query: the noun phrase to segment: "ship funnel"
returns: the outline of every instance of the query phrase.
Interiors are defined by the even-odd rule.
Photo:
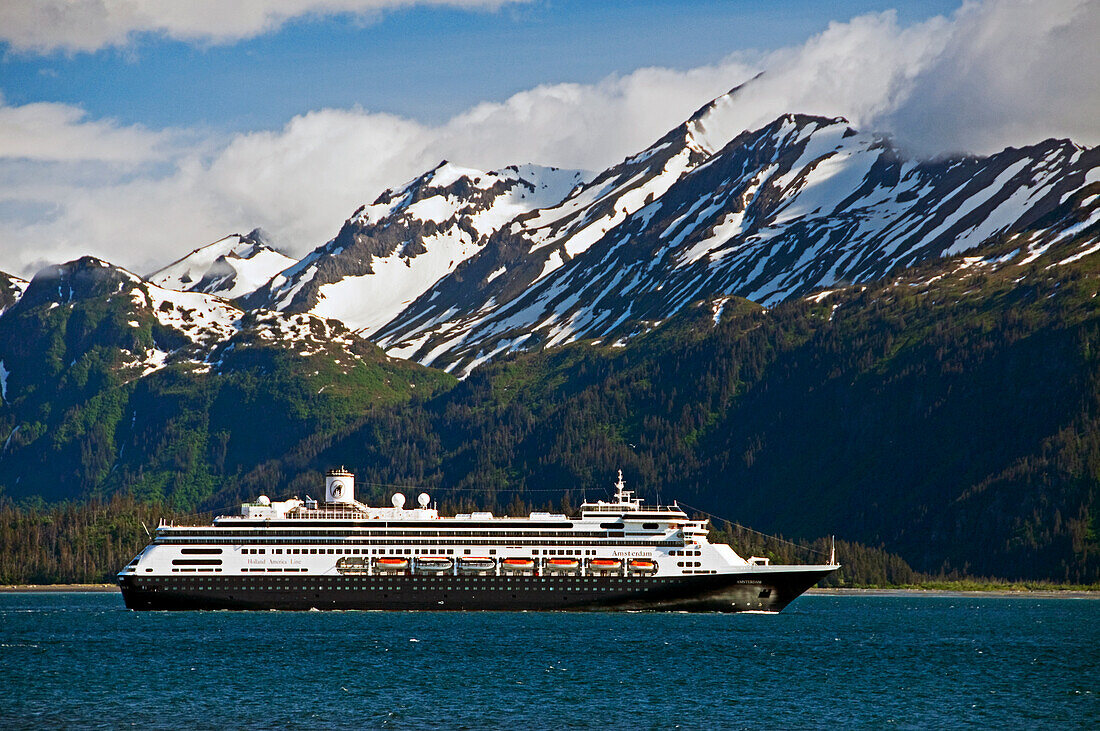
[[[326,502],[333,503],[347,503],[354,502],[354,474],[342,468],[335,470],[329,470],[326,474]]]

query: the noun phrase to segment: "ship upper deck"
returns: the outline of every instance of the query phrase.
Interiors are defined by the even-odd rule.
[[[276,533],[286,536],[317,536],[330,532],[385,536],[402,533],[421,537],[480,533],[493,536],[556,537],[621,537],[623,533],[657,535],[680,531],[693,535],[706,534],[707,521],[692,521],[679,506],[645,506],[642,500],[626,489],[620,470],[613,501],[584,501],[579,516],[569,517],[564,514],[536,511],[524,517],[496,516],[490,512],[470,512],[443,518],[429,503],[428,494],[421,494],[418,507],[404,508],[404,496],[395,493],[392,507],[369,506],[346,496],[337,502],[321,502],[308,497],[304,501],[296,497],[276,502],[262,495],[255,501],[242,504],[239,514],[217,516],[210,525],[178,525],[162,522],[157,533],[164,535],[216,536]]]

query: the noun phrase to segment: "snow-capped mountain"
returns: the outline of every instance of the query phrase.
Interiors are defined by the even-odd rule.
[[[256,229],[246,235],[234,234],[197,249],[146,278],[151,283],[168,289],[214,294],[230,300],[250,294],[280,272],[294,264],[296,260],[277,251],[268,245],[261,230]]]
[[[362,207],[344,224],[336,237],[275,277],[245,301],[248,306],[291,312],[308,312],[339,320],[366,335],[393,319],[426,290],[480,250],[497,229],[531,211],[557,202],[586,178],[583,172],[527,165],[489,172],[459,167],[446,161],[402,187],[385,191],[372,205]]]
[[[115,367],[133,377],[143,377],[174,363],[184,364],[191,372],[218,369],[225,353],[258,344],[278,345],[303,358],[316,355],[354,361],[362,349],[374,347],[341,325],[307,313],[247,312],[225,298],[197,291],[181,291],[155,285],[124,269],[90,256],[40,271],[26,286],[22,297],[8,311],[0,326],[28,317],[43,322],[42,329],[48,329],[50,313],[56,309],[66,316],[76,307],[87,307],[89,302],[99,302],[94,328],[85,314],[79,316],[81,336],[73,326],[66,327],[67,334],[74,339],[69,348],[78,352],[99,347],[117,348],[120,355]],[[8,373],[15,372],[18,383],[20,366],[26,365],[16,337],[6,339],[5,355]],[[0,327],[0,335],[9,328]],[[86,345],[77,341],[86,337]]]
[[[377,333],[383,343],[388,343],[401,355],[417,352],[414,346],[424,323],[454,322],[451,316],[464,317],[468,305],[476,310],[488,305],[491,309],[524,293],[532,284],[571,262],[631,215],[664,194],[683,175],[706,161],[739,130],[732,120],[733,102],[739,88],[711,102],[647,149],[606,170],[548,206],[519,217],[495,233],[483,249],[456,270],[455,275],[441,280],[431,291],[430,303],[418,303]]]
[[[310,315],[311,330],[329,318],[382,346],[388,354],[462,374],[500,353],[593,338],[615,343],[660,324],[693,302],[737,295],[767,306],[837,284],[872,281],[894,270],[965,252],[980,266],[1009,264],[1023,268],[1050,250],[1063,259],[1100,252],[1100,148],[1085,149],[1065,140],[1051,140],[985,157],[955,156],[929,161],[909,158],[885,136],[856,130],[844,119],[787,114],[758,130],[741,130],[737,88],[707,105],[647,149],[598,174],[528,165],[486,173],[445,162],[355,211],[332,240],[295,262],[267,246],[258,231],[206,245],[131,287],[138,289],[162,330],[180,332],[194,347],[159,350],[200,364],[215,362],[214,351],[259,322],[273,322],[263,337],[295,339],[292,314]],[[0,309],[12,310],[21,293],[49,289],[10,278],[0,280]]]
[[[644,152],[607,171],[552,209],[534,212],[502,229],[485,248],[380,330],[374,336],[391,353],[462,373],[497,353],[588,338],[618,338],[647,329],[699,299],[732,293],[768,305],[840,282],[867,281],[901,267],[1019,236],[1021,262],[1060,237],[1077,239],[1086,250],[1097,235],[1100,151],[1054,140],[985,157],[957,157],[929,162],[908,159],[884,136],[854,131],[845,120],[787,114],[761,130],[741,133],[711,153],[730,132],[720,121],[733,96],[718,100]]]

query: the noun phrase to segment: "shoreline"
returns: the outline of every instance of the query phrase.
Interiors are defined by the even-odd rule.
[[[956,590],[946,589],[896,588],[853,588],[813,587],[805,592],[805,595],[833,596],[914,596],[973,597],[985,597],[994,596],[1001,597],[1072,598],[1100,599],[1100,591],[1074,590],[1025,590],[994,589],[984,590],[962,589]]]
[[[979,590],[923,589],[915,588],[831,588],[815,587],[806,591],[805,595],[828,596],[932,596],[957,597],[981,597],[985,596],[1022,597],[1077,598],[1100,599],[1100,591],[1070,590],[1011,590],[1001,589]],[[120,588],[115,584],[48,584],[0,585],[0,593],[62,593],[69,592],[80,593],[117,592]]]

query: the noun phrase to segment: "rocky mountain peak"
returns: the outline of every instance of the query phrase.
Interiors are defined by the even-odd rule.
[[[246,296],[294,263],[294,259],[275,250],[267,241],[267,235],[257,227],[247,234],[232,234],[200,248],[149,276],[148,281],[159,286],[180,291],[192,291],[213,294],[229,299]]]
[[[85,256],[69,262],[46,267],[36,272],[16,306],[21,309],[47,305],[59,305],[121,292],[129,285],[140,284],[143,280],[134,274],[93,256]]]

